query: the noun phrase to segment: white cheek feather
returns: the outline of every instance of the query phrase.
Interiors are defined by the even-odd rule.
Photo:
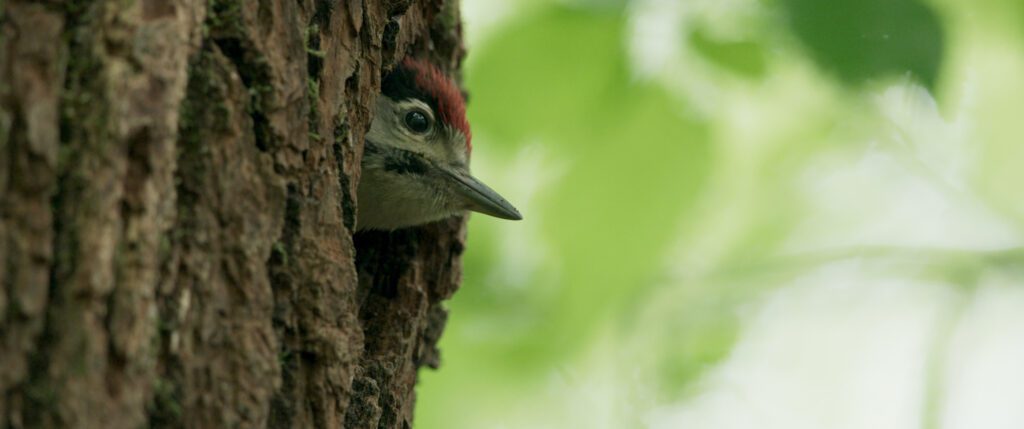
[[[397,174],[383,170],[383,166],[364,165],[364,169],[358,192],[357,230],[382,229],[388,230],[417,225],[449,217],[462,211],[453,207],[446,192],[435,188],[422,181],[422,177],[406,174]]]

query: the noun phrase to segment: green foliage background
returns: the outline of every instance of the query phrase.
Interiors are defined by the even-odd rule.
[[[443,367],[422,375],[415,421],[420,428],[538,427],[646,427],[657,407],[688,400],[707,387],[699,380],[731,354],[747,323],[743,311],[794,280],[833,262],[852,259],[890,262],[883,278],[926,279],[956,290],[957,300],[968,300],[986,275],[1000,273],[1018,287],[1024,254],[1017,250],[1024,231],[1024,78],[1024,4],[1018,0],[847,0],[615,1],[463,0],[471,46],[464,79],[471,94],[469,113],[474,132],[474,172],[520,207],[527,220],[515,224],[475,215],[471,220],[463,287],[452,300],[449,326],[442,339]],[[830,175],[880,153],[905,176],[957,201],[951,210],[981,211],[985,220],[945,223],[945,213],[923,211],[891,224],[885,210],[892,186],[883,172],[855,175],[845,194],[823,206],[819,192],[831,193]],[[920,411],[925,426],[937,424],[935,404]],[[942,224],[902,238],[901,231],[914,231],[919,222]]]

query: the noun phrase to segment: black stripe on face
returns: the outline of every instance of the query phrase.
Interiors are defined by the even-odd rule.
[[[383,166],[385,170],[399,174],[411,174],[424,175],[428,170],[428,164],[418,155],[410,152],[399,150],[395,150],[385,154]]]
[[[366,153],[375,156],[379,156],[382,160],[383,169],[388,172],[399,174],[408,174],[425,175],[429,170],[429,164],[420,155],[413,152],[395,148],[382,147],[367,140],[365,148]]]

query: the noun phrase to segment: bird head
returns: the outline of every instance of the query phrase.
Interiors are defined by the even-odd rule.
[[[516,220],[523,219],[518,210],[497,193],[470,174],[471,134],[465,113],[464,97],[456,84],[436,67],[424,61],[407,58],[383,78],[382,93],[376,100],[374,117],[366,137],[358,195],[357,229],[389,230],[418,225],[442,219],[467,211],[474,211],[504,219]]]

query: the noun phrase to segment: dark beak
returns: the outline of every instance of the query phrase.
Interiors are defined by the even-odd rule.
[[[452,180],[455,190],[463,199],[468,209],[474,211],[503,219],[514,220],[519,220],[523,218],[517,209],[495,191],[467,173],[443,169],[447,176]]]

